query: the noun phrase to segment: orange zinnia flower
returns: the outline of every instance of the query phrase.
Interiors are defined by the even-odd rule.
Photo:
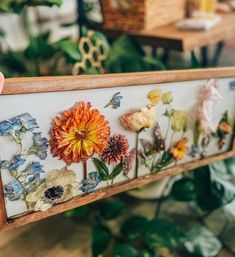
[[[89,103],[80,102],[75,104],[73,108],[64,112],[60,117],[55,117],[53,123],[53,127],[51,131],[51,138],[49,142],[50,144],[52,153],[54,157],[56,156],[65,161],[67,165],[74,163],[85,162],[96,153],[97,154],[102,154],[104,149],[108,146],[110,134],[110,128],[108,122],[102,114],[96,109],[91,110],[91,104]]]
[[[187,138],[183,138],[177,142],[171,149],[171,152],[174,158],[174,159],[179,160],[183,159],[186,155],[188,151],[187,142],[188,144],[188,140]]]

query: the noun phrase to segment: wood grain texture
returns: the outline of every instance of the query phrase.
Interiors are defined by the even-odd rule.
[[[102,88],[120,87],[142,85],[165,83],[205,79],[216,78],[235,77],[235,67],[230,67],[228,68],[198,69],[190,70],[168,71],[148,72],[134,73],[118,74],[96,75],[68,76],[51,77],[23,78],[16,78],[6,79],[6,80],[2,94],[5,95],[26,94],[31,93],[56,92]]]
[[[203,47],[211,44],[215,44],[221,41],[234,37],[235,33],[235,13],[222,14],[222,22],[218,25],[212,29],[208,31],[184,31],[176,28],[175,24],[149,30],[129,31],[125,32],[137,39],[140,43],[154,46],[155,47],[161,47],[167,49],[182,51],[191,51],[199,47]],[[115,39],[124,33],[124,31],[119,30],[109,30],[100,28],[109,39]]]
[[[137,179],[131,180],[123,183],[117,184],[110,188],[98,190],[94,193],[89,195],[77,197],[69,201],[55,206],[51,208],[45,212],[36,212],[30,213],[15,219],[10,220],[4,225],[0,226],[0,230],[4,230],[11,229],[17,227],[36,221],[58,214],[74,208],[88,204],[96,201],[102,199],[118,194],[122,192],[142,186],[162,179],[170,176],[174,176],[183,172],[191,170],[199,167],[204,166],[215,161],[223,160],[230,157],[235,156],[235,151],[230,151],[228,152],[214,156],[188,163],[182,164],[178,166],[167,169],[160,172],[149,175],[144,176]]]

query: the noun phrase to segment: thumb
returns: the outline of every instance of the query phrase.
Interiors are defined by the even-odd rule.
[[[3,89],[4,83],[5,78],[4,77],[3,73],[0,72],[0,94],[1,94]]]

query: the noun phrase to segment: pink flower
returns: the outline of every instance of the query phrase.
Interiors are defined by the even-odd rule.
[[[199,107],[198,111],[197,118],[200,122],[201,128],[205,133],[208,133],[215,132],[216,128],[216,126],[213,121],[212,118],[213,113],[213,109],[214,103],[211,101],[204,101],[201,107]]]
[[[221,99],[222,97],[219,91],[218,90],[219,84],[218,86],[217,80],[212,79],[207,82],[207,83],[203,88],[201,91],[201,96],[203,101],[217,101]]]
[[[132,169],[133,163],[135,159],[136,155],[136,149],[134,149],[136,148],[132,149],[124,159],[124,175],[127,175],[130,170]]]
[[[4,84],[4,79],[5,81],[4,76],[0,71],[0,95],[2,92]]]
[[[123,160],[125,159],[128,154],[128,147],[129,149],[128,141],[126,137],[120,134],[114,134],[113,136],[109,138],[109,144],[107,148],[105,148],[101,156],[102,159],[110,165],[112,163],[118,163]]]

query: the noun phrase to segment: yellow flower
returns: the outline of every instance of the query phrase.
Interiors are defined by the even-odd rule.
[[[184,138],[179,141],[171,148],[171,152],[175,160],[179,160],[183,159],[186,155],[188,151],[188,149],[189,149],[187,145],[188,141],[188,139],[186,138]]]
[[[162,100],[163,104],[170,104],[173,100],[172,93],[173,92],[169,91],[165,93],[164,93],[162,97]]]
[[[160,88],[156,88],[149,92],[148,97],[148,98],[151,102],[151,103],[156,105],[161,99],[162,94],[162,90]]]
[[[153,105],[149,105],[137,111],[128,113],[123,115],[122,115],[120,119],[123,126],[128,130],[134,132],[138,132],[145,128],[151,128],[154,126],[156,115],[156,107]]]
[[[183,111],[179,111],[177,110],[173,112],[171,119],[171,127],[173,131],[178,132],[182,130],[186,131],[187,129],[187,121],[188,121],[186,113]]]
[[[68,170],[66,167],[61,170],[55,170],[50,173],[45,182],[38,187],[36,191],[32,192],[27,195],[26,200],[30,207],[34,209],[34,211],[45,211],[50,208],[55,204],[64,202],[78,195],[78,191],[79,185],[76,179],[76,174],[72,170]]]

